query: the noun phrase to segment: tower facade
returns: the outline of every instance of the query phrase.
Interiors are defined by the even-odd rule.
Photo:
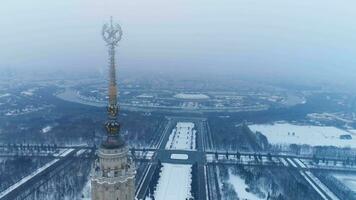
[[[106,139],[102,143],[97,152],[98,158],[95,162],[91,182],[91,195],[93,200],[134,200],[135,196],[135,167],[129,155],[129,150],[120,134],[120,124],[118,121],[119,108],[117,98],[116,70],[115,53],[115,49],[122,36],[122,31],[119,24],[114,24],[111,18],[110,23],[103,26],[102,33],[103,38],[108,47],[109,59],[109,86],[108,90],[109,100],[107,108],[108,119],[105,124],[106,134]]]

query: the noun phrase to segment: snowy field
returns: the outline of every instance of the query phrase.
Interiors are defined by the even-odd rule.
[[[191,165],[182,165],[163,163],[163,165],[156,191],[154,193],[154,200],[183,200],[191,198],[190,188],[191,182]]]
[[[168,149],[190,150],[196,150],[196,145],[195,140],[196,136],[196,132],[194,129],[194,123],[190,122],[178,122],[175,128],[173,129],[165,148]]]
[[[348,132],[344,130],[339,129],[335,127],[325,126],[315,126],[299,125],[295,125],[287,123],[276,123],[272,125],[268,124],[250,125],[249,128],[254,132],[258,131],[265,135],[268,139],[269,143],[274,144],[305,144],[313,146],[326,146],[347,147],[356,148],[356,137]],[[340,139],[340,135],[348,135],[352,136],[352,139]]]
[[[178,94],[177,94],[173,97],[180,99],[187,99],[194,100],[205,99],[209,99],[209,96],[208,96],[204,94],[190,94],[184,93],[180,93]]]
[[[341,182],[347,187],[354,192],[356,192],[356,174],[334,174],[333,176]]]

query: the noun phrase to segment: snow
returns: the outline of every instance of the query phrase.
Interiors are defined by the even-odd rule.
[[[7,97],[11,95],[8,93],[4,93],[6,94],[0,94],[0,98]]]
[[[194,128],[194,123],[190,122],[178,122],[176,126],[177,127],[173,129],[165,148],[168,149],[190,150],[196,150],[196,146],[195,142],[196,132],[193,128]]]
[[[303,168],[307,168],[307,166],[299,159],[293,159],[299,166]]]
[[[38,89],[36,88],[31,88],[33,89],[29,89],[25,91],[22,91],[21,94],[27,96],[33,96],[35,91]]]
[[[51,126],[47,126],[43,128],[42,128],[41,132],[44,133],[46,133],[52,130],[52,127]]]
[[[181,93],[177,94],[173,97],[180,99],[185,99],[196,100],[209,99],[209,96],[208,96],[204,94],[190,94],[184,93]]]
[[[330,199],[333,200],[340,200],[334,193],[330,191],[328,187],[321,182],[311,171],[307,170],[305,171],[299,171],[299,172],[309,184],[313,187],[316,192],[318,192],[321,197],[326,200]],[[297,164],[301,166],[302,167],[307,167],[298,159],[296,159],[286,158],[292,166],[297,168]],[[325,196],[327,195],[328,197]]]
[[[76,156],[80,156],[81,155],[87,151],[86,149],[83,149],[79,150],[76,154]]]
[[[302,170],[300,173],[304,178],[313,188],[324,200],[328,200],[328,199],[319,189],[311,180]]]
[[[71,153],[71,152],[75,150],[75,149],[70,148],[72,149],[67,149],[62,153],[58,156],[63,157],[64,157]]]
[[[297,166],[290,158],[286,158],[289,163],[294,167],[297,168]]]
[[[186,160],[188,159],[188,155],[186,154],[171,154],[171,159]]]
[[[145,94],[140,94],[142,95],[138,95],[137,98],[153,98],[154,96],[153,95]]]
[[[16,183],[11,186],[4,191],[0,193],[0,198],[4,197],[6,195],[18,187],[19,187],[34,177],[48,168],[59,161],[61,159],[55,159],[50,162],[39,168],[33,172],[29,175],[20,180]],[[73,151],[75,150],[73,149],[68,149],[59,155],[62,157],[64,157],[66,156]]]
[[[356,137],[352,137],[352,139],[340,139],[340,135],[350,135],[350,133],[344,130],[339,129],[335,127],[327,126],[315,126],[301,125],[297,125],[286,123],[276,123],[272,125],[270,124],[266,124],[250,125],[249,128],[254,132],[258,131],[265,135],[268,139],[269,143],[274,144],[305,144],[313,146],[326,146],[347,147],[356,148]]]
[[[35,176],[43,171],[55,163],[59,161],[59,159],[55,159],[38,169],[29,175],[25,177],[19,181],[8,188],[4,191],[0,193],[0,198],[4,197],[6,195],[12,191],[16,188],[27,182],[27,181],[31,179]]]
[[[154,193],[154,200],[182,200],[191,198],[190,188],[191,186],[191,165],[186,165],[163,163],[163,165],[156,191]]]
[[[81,195],[84,195],[80,197],[78,197],[82,200],[91,200],[91,180],[89,179],[86,183],[81,193]]]
[[[348,130],[352,135],[356,137],[356,129],[351,129],[349,130]]]
[[[260,198],[256,195],[252,193],[246,191],[247,188],[248,190],[248,185],[246,185],[245,181],[240,176],[232,174],[231,170],[229,170],[229,177],[228,182],[232,184],[239,198],[240,199],[257,200],[262,200],[262,198]]]
[[[183,107],[181,108],[188,109],[195,109],[199,108],[199,103],[197,102],[183,102],[181,106]]]
[[[319,187],[333,200],[340,200],[334,193],[330,191],[328,187],[320,181],[317,177],[312,174],[313,173],[309,171],[305,171],[305,172]]]
[[[341,182],[347,187],[354,192],[356,192],[356,174],[333,174],[333,176]]]

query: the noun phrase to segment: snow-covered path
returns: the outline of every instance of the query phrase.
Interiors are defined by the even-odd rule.
[[[194,123],[190,122],[178,122],[176,126],[172,131],[172,132],[169,137],[169,139],[165,147],[165,149],[169,149],[190,150],[196,150],[196,130],[194,130]]]
[[[154,193],[155,200],[183,200],[191,198],[190,190],[191,180],[191,165],[171,164],[167,163],[163,163],[163,165],[156,191]]]

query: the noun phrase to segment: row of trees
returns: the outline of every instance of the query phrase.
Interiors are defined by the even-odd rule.
[[[154,193],[156,190],[160,176],[161,171],[163,166],[160,160],[158,160],[157,167],[156,167],[151,180],[149,184],[149,190],[147,195],[145,196],[149,196],[152,200],[156,199],[154,197]]]

